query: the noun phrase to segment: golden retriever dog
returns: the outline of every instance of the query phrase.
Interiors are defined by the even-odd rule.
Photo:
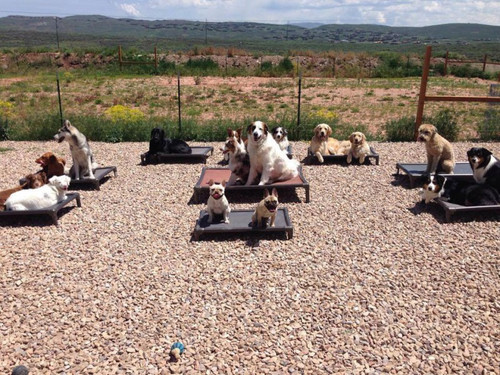
[[[418,130],[418,136],[417,141],[425,143],[427,158],[427,165],[426,172],[427,174],[439,172],[444,172],[450,174],[454,172],[455,160],[453,149],[449,141],[437,133],[436,127],[431,124],[421,124]]]
[[[332,131],[331,127],[327,124],[321,123],[315,127],[314,131],[314,135],[311,140],[310,145],[310,150],[317,158],[320,163],[323,163],[324,161],[323,155],[335,155],[339,146],[339,141],[333,138],[330,138]]]
[[[351,163],[353,157],[359,160],[359,164],[363,164],[367,155],[370,154],[370,148],[368,143],[366,140],[366,136],[361,132],[353,132],[349,138],[350,145],[350,149],[347,155],[347,163]]]

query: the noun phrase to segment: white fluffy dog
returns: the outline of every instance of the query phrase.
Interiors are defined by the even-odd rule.
[[[71,179],[69,176],[64,175],[60,176],[54,176],[50,178],[48,184],[47,184],[35,189],[27,189],[19,191],[11,195],[7,200],[5,204],[6,206],[6,210],[18,211],[33,210],[46,208],[60,202],[66,198],[66,192],[69,186]]]
[[[297,160],[289,159],[285,151],[280,149],[278,144],[269,133],[268,125],[260,121],[255,121],[247,127],[247,133],[248,137],[247,150],[250,160],[250,170],[248,179],[246,185],[252,184],[260,172],[261,176],[259,185],[292,179],[298,175],[299,162]]]

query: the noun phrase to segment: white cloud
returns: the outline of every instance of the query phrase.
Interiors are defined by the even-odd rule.
[[[122,3],[118,5],[121,6],[119,7],[127,13],[135,17],[139,17],[141,16],[141,12],[136,8],[136,4],[130,4]]]

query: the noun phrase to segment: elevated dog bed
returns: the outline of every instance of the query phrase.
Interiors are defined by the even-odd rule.
[[[442,199],[436,199],[435,202],[439,204],[444,209],[445,213],[445,221],[450,222],[453,215],[457,213],[472,212],[482,212],[491,211],[500,213],[500,205],[475,206],[464,206],[452,203]]]
[[[323,155],[324,163],[322,164],[343,163],[347,163],[347,155]],[[370,154],[366,155],[364,164],[369,164],[371,159],[374,159],[376,165],[379,165],[379,155],[371,145],[370,148]],[[307,160],[308,164],[321,164],[316,157],[308,147],[308,151]],[[359,165],[359,160],[353,157],[353,162],[356,161]]]
[[[107,167],[99,167],[94,170],[95,179],[87,178],[82,178],[78,180],[72,179],[70,185],[70,189],[76,189],[80,188],[91,185],[95,190],[100,190],[101,179],[102,180],[109,174],[113,171],[116,178],[117,174],[117,166],[109,166]]]
[[[50,215],[53,221],[53,224],[58,225],[58,212],[71,201],[76,199],[77,205],[79,207],[81,207],[81,203],[80,194],[77,192],[71,192],[66,194],[66,198],[62,201],[52,206],[46,208],[34,210],[20,211],[0,211],[0,218],[13,217],[23,217],[31,215]]]
[[[244,210],[234,210],[230,212],[229,217],[230,223],[216,222],[218,218],[216,215],[214,218],[215,223],[209,224],[208,221],[208,213],[204,210],[200,210],[200,215],[193,232],[193,236],[194,240],[199,240],[200,236],[206,234],[230,234],[239,233],[244,234],[253,233],[259,233],[257,234],[284,232],[290,240],[293,236],[293,227],[286,207],[282,208],[279,208],[276,214],[276,218],[274,227],[252,227],[252,216],[255,211],[250,209]]]
[[[141,164],[144,165],[152,164],[173,163],[198,163],[200,162],[206,164],[208,156],[213,154],[213,147],[209,146],[191,146],[192,154],[186,154],[162,153],[150,154],[148,152],[141,154]]]
[[[427,163],[397,163],[396,166],[397,169],[396,176],[399,176],[401,171],[405,172],[408,175],[410,183],[410,187],[413,188],[418,180],[425,172],[427,167]],[[473,172],[468,162],[458,162],[455,166],[453,174],[440,174],[447,177],[452,176],[455,178],[468,180],[473,178]]]
[[[310,202],[310,188],[309,184],[303,176],[301,167],[299,167],[299,175],[291,180],[276,182],[271,184],[263,185],[252,185],[248,186],[242,185],[230,185],[225,188],[226,192],[236,191],[239,192],[244,192],[268,189],[270,190],[275,187],[279,190],[287,189],[304,188],[306,195],[306,202]],[[194,201],[197,203],[201,203],[203,195],[208,196],[209,187],[208,183],[211,179],[215,182],[221,182],[224,180],[228,181],[231,175],[230,169],[226,168],[211,168],[203,167],[200,177],[194,188]]]

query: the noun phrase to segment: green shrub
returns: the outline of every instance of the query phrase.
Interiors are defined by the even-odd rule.
[[[433,124],[437,129],[438,133],[450,141],[454,141],[458,139],[459,129],[455,112],[449,109],[444,109],[431,116],[424,116],[422,122]],[[415,116],[407,116],[399,119],[387,121],[385,125],[386,139],[391,142],[407,142],[414,141],[415,120],[416,121]]]
[[[489,73],[484,72],[480,69],[472,67],[470,64],[464,64],[462,65],[453,65],[449,67],[449,73],[457,77],[473,78],[475,77],[485,79],[489,79],[491,78]]]
[[[185,66],[190,69],[206,71],[213,70],[215,70],[219,68],[218,64],[216,62],[209,58],[204,58],[200,59],[190,59],[186,62]]]
[[[414,141],[415,116],[408,116],[397,119],[388,121],[385,125],[386,139],[391,142],[407,142]]]
[[[500,141],[500,109],[494,109],[493,108],[485,110],[485,117],[483,121],[479,123],[478,128],[479,139],[485,141]]]
[[[294,68],[294,66],[291,60],[287,57],[283,58],[278,65],[278,70],[285,72],[291,72]]]
[[[8,120],[9,119],[0,117],[0,141],[7,140],[9,139],[9,127]]]
[[[393,52],[387,52],[379,54],[379,58],[381,62],[375,69],[372,74],[373,77],[378,78],[391,78],[400,77],[421,76],[422,72],[422,67],[414,63],[407,57],[403,57],[401,54]]]

